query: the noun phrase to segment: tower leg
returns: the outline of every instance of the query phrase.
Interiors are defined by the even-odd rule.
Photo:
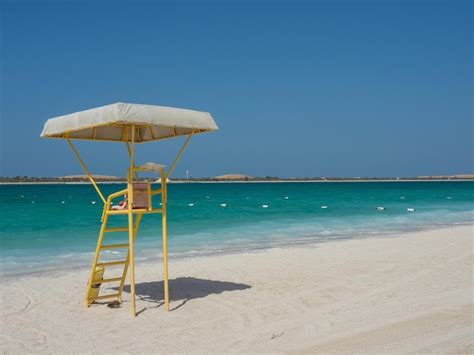
[[[165,310],[169,312],[169,295],[168,272],[168,268],[167,245],[167,228],[166,213],[167,212],[163,211],[162,220],[163,245],[163,249],[164,283],[164,292]]]
[[[131,299],[131,311],[132,317],[136,317],[135,289],[135,281],[134,258],[134,236],[133,219],[133,215],[131,207],[129,202],[128,222],[129,234],[129,259],[130,277]]]
[[[166,215],[167,207],[167,191],[166,176],[162,169],[161,174],[161,178],[162,184],[161,182],[162,196],[162,229],[163,251],[163,257],[164,277],[164,294],[165,310],[169,312],[169,295],[168,272],[168,267],[167,244],[167,213]]]
[[[130,245],[129,248],[127,255],[126,263],[124,266],[122,277],[119,288],[119,297],[118,295],[119,302],[122,302],[122,296],[124,285],[125,283],[128,270],[130,261]],[[140,221],[141,221],[142,213],[137,213],[134,226],[134,239],[136,239],[137,234]]]
[[[128,213],[128,221],[129,243],[129,257],[130,277],[131,299],[131,310],[132,318],[136,316],[135,284],[134,256],[134,241],[133,218],[133,183],[134,163],[133,159],[134,155],[135,127],[136,126],[132,125],[131,130],[131,145],[129,153],[130,161],[130,167],[128,171],[127,185],[128,189],[127,203]]]

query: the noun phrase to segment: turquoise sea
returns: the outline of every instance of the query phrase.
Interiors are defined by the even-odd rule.
[[[474,218],[474,182],[336,182],[314,183],[210,183],[170,184],[168,205],[169,235],[169,249],[171,257],[181,257],[230,252],[369,236],[390,236],[394,233],[452,225],[472,223]],[[91,185],[0,185],[0,220],[1,272],[5,275],[42,271],[62,267],[89,267],[98,236],[102,204]],[[161,257],[161,215],[145,215],[140,226],[136,257],[139,262]],[[101,185],[105,193],[110,193],[125,187],[117,184]],[[127,234],[116,233],[109,239],[126,241]],[[126,226],[126,219],[122,216],[116,218],[115,225]],[[120,252],[111,251],[107,257],[118,259]],[[416,212],[409,212],[406,208],[414,208]]]

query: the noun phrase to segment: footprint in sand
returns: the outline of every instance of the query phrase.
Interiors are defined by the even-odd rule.
[[[6,349],[6,353],[35,353],[44,349],[47,342],[47,334],[43,331],[32,326],[25,326],[24,319],[21,314],[29,311],[32,304],[32,300],[26,292],[13,286],[0,285],[0,302],[1,314],[6,323],[10,326],[5,329],[4,333],[0,335],[0,349]]]
[[[7,317],[12,315],[26,311],[30,307],[31,301],[30,297],[23,291],[14,287],[10,286],[5,286],[1,285],[0,288],[0,296],[1,294],[0,302],[0,306],[2,309],[2,313],[3,317]]]

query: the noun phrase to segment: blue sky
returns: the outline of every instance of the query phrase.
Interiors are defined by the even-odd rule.
[[[169,1],[143,2],[5,1],[1,2],[1,72],[0,175],[11,176],[20,175],[53,176],[80,173],[80,167],[64,141],[39,139],[39,135],[46,118],[120,101],[181,107],[212,112],[221,131],[194,138],[175,172],[180,177],[189,169],[193,176],[211,176],[231,172],[262,176],[404,176],[473,172],[473,86],[472,1],[449,1]],[[121,144],[82,142],[77,145],[93,173],[125,175],[127,153]],[[139,145],[137,163],[152,161],[168,163],[178,149],[179,140]]]

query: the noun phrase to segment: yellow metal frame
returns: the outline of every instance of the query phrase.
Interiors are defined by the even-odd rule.
[[[89,172],[86,166],[80,157],[76,149],[72,143],[69,138],[66,138],[67,142],[73,151],[75,155],[82,167],[85,173],[96,190],[103,202],[106,203],[104,196],[100,190],[92,176]]]
[[[128,271],[130,276],[131,310],[132,318],[136,315],[134,244],[143,214],[162,213],[163,268],[164,290],[164,310],[169,311],[169,295],[167,241],[167,180],[173,171],[193,135],[194,131],[189,134],[167,172],[161,167],[160,172],[161,184],[159,189],[152,190],[150,181],[146,180],[147,186],[148,204],[147,208],[133,208],[133,178],[138,179],[138,173],[141,169],[135,166],[134,160],[136,139],[135,134],[137,126],[131,125],[131,137],[125,137],[129,159],[129,168],[127,174],[127,188],[111,194],[106,199],[69,138],[66,139],[87,176],[104,203],[98,240],[90,272],[84,299],[84,304],[86,308],[97,300],[112,299],[122,302],[122,295]],[[117,294],[100,295],[90,298],[91,286],[110,282],[120,282]],[[120,277],[104,278],[100,281],[94,281],[94,276],[98,267],[103,268],[110,267],[119,265],[123,265],[122,275]],[[121,248],[128,249],[126,259],[106,262],[99,262],[101,250],[116,249]],[[114,232],[128,232],[128,244],[103,244],[105,235]],[[111,215],[128,215],[128,226],[119,228],[107,228],[107,223]],[[112,210],[111,206],[114,199],[126,195],[127,208],[123,210]],[[152,196],[161,194],[161,208],[152,208]],[[125,133],[128,136],[128,128]]]

